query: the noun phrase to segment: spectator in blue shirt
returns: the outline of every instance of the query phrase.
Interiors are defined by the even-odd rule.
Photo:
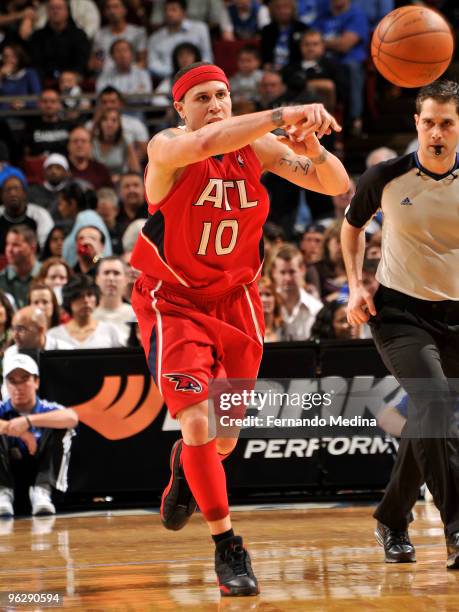
[[[296,19],[296,4],[294,0],[271,0],[269,7],[272,20],[270,24],[266,25],[261,32],[261,53],[263,66],[270,69],[279,70],[288,64],[297,62],[301,60],[299,45],[302,32],[306,30],[307,26]]]
[[[232,38],[241,39],[253,39],[257,37],[261,29],[269,23],[270,19],[267,7],[262,5],[259,0],[235,0],[226,7],[231,24]]]
[[[20,460],[23,466],[30,464],[33,482],[29,489],[29,494],[33,515],[42,514],[55,514],[55,508],[51,498],[52,486],[64,492],[67,488],[67,472],[70,455],[70,440],[75,433],[73,429],[78,423],[78,415],[73,409],[64,407],[60,404],[40,399],[37,395],[39,384],[39,370],[37,364],[30,356],[19,353],[4,361],[3,370],[10,399],[0,403],[0,516],[13,516],[14,487],[13,462]]]
[[[352,0],[353,6],[360,8],[366,15],[368,19],[371,31],[375,29],[380,20],[394,9],[394,0]]]
[[[320,16],[320,14],[328,9],[329,0],[297,0],[297,16],[300,21],[309,26]]]
[[[356,6],[351,5],[351,0],[330,0],[329,9],[314,22],[313,27],[323,33],[328,57],[347,67],[350,83],[350,93],[348,118],[354,131],[360,133],[362,124],[361,118],[363,109],[364,71],[364,62],[367,57],[367,49],[369,37],[369,29],[368,20],[364,12]]]
[[[37,72],[32,68],[26,67],[27,61],[26,55],[23,49],[19,45],[11,44],[4,47],[0,67],[0,96],[13,96],[38,95],[41,91],[41,86]],[[2,103],[0,108],[5,109],[10,108],[14,110],[20,110],[26,106],[33,106],[35,103],[27,103],[19,99],[6,103]]]

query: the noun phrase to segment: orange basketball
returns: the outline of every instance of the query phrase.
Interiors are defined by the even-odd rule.
[[[405,6],[391,12],[380,21],[374,32],[371,43],[371,56],[378,71],[393,84],[404,87],[419,87],[430,83],[442,75],[450,63],[454,49],[454,39],[450,26],[442,16],[434,10],[417,6]]]

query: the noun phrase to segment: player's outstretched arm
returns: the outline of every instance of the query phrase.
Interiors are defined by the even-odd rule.
[[[332,130],[340,131],[341,127],[320,103],[299,106],[285,107],[230,118],[206,125],[194,131],[189,131],[173,128],[157,134],[150,142],[148,146],[149,162],[168,169],[180,168],[215,155],[231,152],[252,143],[256,140],[278,127],[300,125],[304,137],[316,131],[320,135],[328,133]]]
[[[336,195],[347,192],[349,186],[349,177],[344,167],[338,158],[324,148],[313,131],[304,137],[305,130],[303,126],[292,126],[286,128],[287,136],[276,137],[272,134],[268,134],[257,140],[254,144],[254,148],[263,168],[301,187],[329,195]]]

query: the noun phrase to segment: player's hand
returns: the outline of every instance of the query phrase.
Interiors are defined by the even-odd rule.
[[[301,132],[301,127],[292,126],[287,130],[285,135],[278,136],[277,139],[288,146],[294,153],[312,158],[320,156],[322,151],[322,146],[314,132],[305,138],[301,138],[297,135]]]
[[[350,325],[357,325],[365,323],[369,320],[370,316],[376,316],[376,310],[372,295],[362,286],[360,286],[350,291],[349,300],[347,308],[347,319]]]
[[[309,104],[304,106],[286,107],[282,108],[282,115],[287,132],[290,127],[295,126],[296,134],[297,138],[302,140],[314,132],[320,140],[324,134],[329,134],[333,131],[340,132],[342,128],[335,119],[325,108],[322,104]]]

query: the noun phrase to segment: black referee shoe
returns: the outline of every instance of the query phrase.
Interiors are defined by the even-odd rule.
[[[222,596],[246,596],[257,595],[259,591],[257,580],[252,570],[250,557],[248,552],[243,546],[241,537],[237,536],[232,537],[217,543],[215,553],[215,570],[217,575],[218,585]]]
[[[174,444],[171,451],[170,461],[171,475],[170,480],[162,496],[160,511],[161,520],[166,529],[177,531],[183,528],[197,508],[197,505],[195,501],[185,477],[180,461],[183,440],[179,439]]]
[[[459,569],[459,532],[455,532],[450,536],[446,539],[448,559],[447,560],[447,569]]]
[[[374,533],[377,541],[384,549],[386,563],[407,563],[416,562],[415,549],[409,538],[408,531],[394,530],[378,522]]]

